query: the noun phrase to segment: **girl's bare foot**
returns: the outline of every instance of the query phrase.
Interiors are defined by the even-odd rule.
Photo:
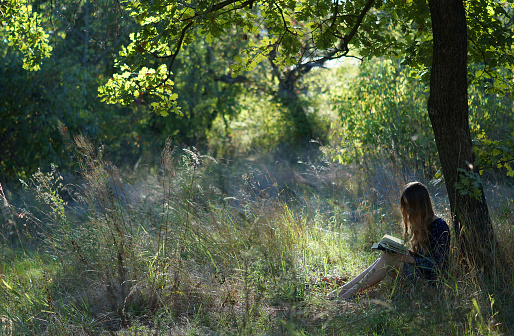
[[[330,292],[326,295],[326,298],[332,300],[337,298],[342,294],[349,290],[350,289],[354,286],[352,283],[346,283],[346,284]]]
[[[354,285],[354,286],[346,291],[343,291],[339,293],[339,299],[349,299],[356,295],[360,287],[358,285]]]

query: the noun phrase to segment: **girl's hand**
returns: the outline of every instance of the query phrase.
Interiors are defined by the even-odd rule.
[[[387,253],[391,256],[393,260],[399,262],[415,264],[415,260],[413,256],[415,255],[414,252],[413,252],[409,250],[409,255],[402,254],[398,253],[390,252],[384,252]]]
[[[416,263],[414,256],[415,256],[415,253],[409,250],[409,255],[405,255],[404,262],[414,264]]]

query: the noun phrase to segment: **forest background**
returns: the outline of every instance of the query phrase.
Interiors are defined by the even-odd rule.
[[[364,33],[345,55],[314,54],[308,44],[295,62],[276,51],[259,54],[245,52],[265,40],[266,32],[245,31],[246,22],[219,25],[230,37],[195,30],[174,60],[168,80],[174,83],[165,105],[150,94],[116,95],[109,85],[123,66],[118,59],[129,52],[141,23],[126,3],[103,1],[37,2],[30,4],[2,1],[2,32],[0,82],[0,178],[3,206],[1,211],[0,326],[1,334],[99,334],[107,331],[120,334],[418,334],[424,329],[436,334],[502,334],[513,330],[512,253],[503,247],[512,245],[512,170],[514,125],[511,96],[512,4],[488,2],[480,30],[472,19],[472,8],[467,7],[470,48],[468,99],[470,127],[481,173],[465,175],[457,188],[463,193],[476,193],[475,183],[483,184],[505,267],[488,272],[454,254],[454,267],[440,289],[416,290],[416,286],[393,279],[356,300],[342,304],[324,300],[324,294],[357,273],[376,256],[368,248],[385,233],[401,234],[397,197],[404,183],[416,179],[429,185],[439,214],[450,219],[438,154],[428,114],[430,28],[422,4],[415,8],[420,17],[402,25],[387,25],[378,4],[365,14],[374,16],[377,27],[360,27]],[[160,73],[158,61],[152,61],[124,79]],[[6,16],[10,11],[23,18],[21,26]],[[318,50],[331,43],[328,37],[318,39]]]

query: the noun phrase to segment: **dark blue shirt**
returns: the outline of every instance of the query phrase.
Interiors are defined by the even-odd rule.
[[[449,261],[450,237],[449,228],[446,222],[442,218],[438,218],[430,224],[429,229],[428,244],[425,250],[420,251],[414,256],[415,264],[405,263],[404,266],[404,274],[409,278],[423,278],[430,281],[436,280],[439,272],[447,270]]]

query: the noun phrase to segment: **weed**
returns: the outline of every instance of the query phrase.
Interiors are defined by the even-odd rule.
[[[23,192],[36,195],[24,199],[33,203],[22,208],[33,209],[34,215],[10,204],[2,192],[2,219],[13,220],[18,229],[11,223],[2,228],[0,283],[0,333],[11,335],[40,333],[44,335],[95,335],[103,332],[120,335],[230,335],[271,334],[319,335],[500,334],[512,330],[512,296],[502,281],[513,282],[512,273],[489,281],[475,268],[462,269],[452,253],[452,268],[437,286],[426,286],[390,278],[351,301],[341,303],[325,300],[326,293],[342,284],[378,257],[370,248],[371,243],[386,233],[399,233],[401,229],[396,197],[404,181],[414,175],[393,173],[386,166],[372,170],[375,174],[313,158],[278,161],[276,157],[249,157],[228,165],[203,155],[193,148],[177,149],[167,143],[162,153],[160,170],[129,183],[124,174],[103,158],[99,150],[83,137],[76,137],[75,143],[83,180],[75,184],[64,184],[55,166],[49,173],[37,171]],[[444,216],[447,206],[440,190],[432,190],[436,207]],[[500,233],[509,233],[509,217],[505,220],[494,219]],[[506,203],[493,212],[501,219],[510,204]],[[510,235],[504,234],[502,244],[508,244]],[[23,233],[24,222],[33,229]]]

